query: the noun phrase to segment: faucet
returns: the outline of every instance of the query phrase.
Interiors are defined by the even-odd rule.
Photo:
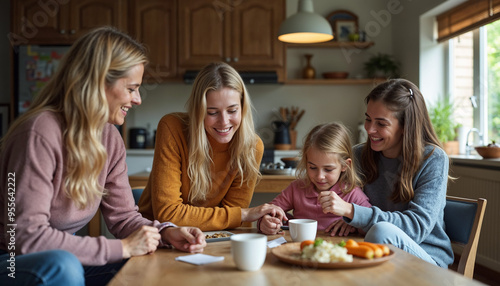
[[[474,132],[478,134],[479,138],[479,145],[482,146],[483,144],[483,134],[479,131],[480,130],[476,128],[472,128],[467,132],[466,139],[466,154],[467,156],[470,155],[471,151],[474,147],[473,146],[469,144],[469,135]]]

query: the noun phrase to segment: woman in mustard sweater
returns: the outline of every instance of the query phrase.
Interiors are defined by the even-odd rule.
[[[281,208],[268,204],[248,209],[259,174],[259,167],[263,153],[263,143],[254,130],[251,101],[242,79],[234,68],[224,63],[212,63],[202,69],[195,80],[192,92],[187,104],[188,113],[175,113],[164,116],[158,124],[153,165],[149,180],[139,202],[140,212],[146,217],[152,219],[167,220],[179,225],[189,225],[196,226],[203,230],[219,230],[238,227],[241,223],[254,221],[267,213],[280,219],[287,219]]]

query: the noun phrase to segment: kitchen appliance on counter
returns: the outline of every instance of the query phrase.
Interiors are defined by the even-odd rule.
[[[129,133],[129,148],[134,149],[145,149],[147,145],[147,130],[144,128],[130,128]]]
[[[263,158],[260,169],[261,173],[267,175],[281,175],[292,176],[295,174],[296,168],[290,165],[286,165],[283,160],[287,160],[289,158],[299,159],[300,151],[298,150],[283,150],[265,149]]]
[[[268,163],[266,164],[262,163],[260,168],[260,172],[265,175],[282,175],[291,176],[295,174],[296,168],[289,167],[285,167],[284,163],[279,162],[277,163]]]
[[[289,127],[289,123],[286,121],[273,121],[273,128],[275,133],[274,136],[274,148],[278,150],[288,150],[292,149],[291,138],[290,139]]]

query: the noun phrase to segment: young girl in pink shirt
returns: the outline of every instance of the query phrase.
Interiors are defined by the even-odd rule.
[[[345,223],[333,223],[343,218],[333,214],[332,201],[335,193],[339,196],[348,204],[352,203],[363,206],[370,207],[369,200],[360,187],[360,182],[351,158],[353,157],[349,133],[345,126],[339,123],[329,123],[316,126],[308,134],[301,152],[302,158],[298,164],[296,174],[297,178],[270,203],[280,207],[286,212],[293,210],[293,218],[304,218],[318,220],[318,230],[324,230],[334,236],[337,232],[339,236],[345,236],[357,230]],[[275,234],[280,231],[282,224],[281,220],[266,214],[259,220],[258,227],[260,231],[266,234]]]

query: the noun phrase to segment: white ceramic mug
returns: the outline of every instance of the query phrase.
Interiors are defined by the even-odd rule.
[[[253,271],[257,270],[261,268],[265,260],[267,252],[267,236],[262,234],[250,233],[245,234],[235,234],[231,236],[231,250],[233,258],[238,269],[246,271]]]
[[[310,219],[290,219],[288,223],[289,227],[290,235],[293,241],[300,242],[306,240],[315,240],[316,235],[317,231],[317,221]]]

